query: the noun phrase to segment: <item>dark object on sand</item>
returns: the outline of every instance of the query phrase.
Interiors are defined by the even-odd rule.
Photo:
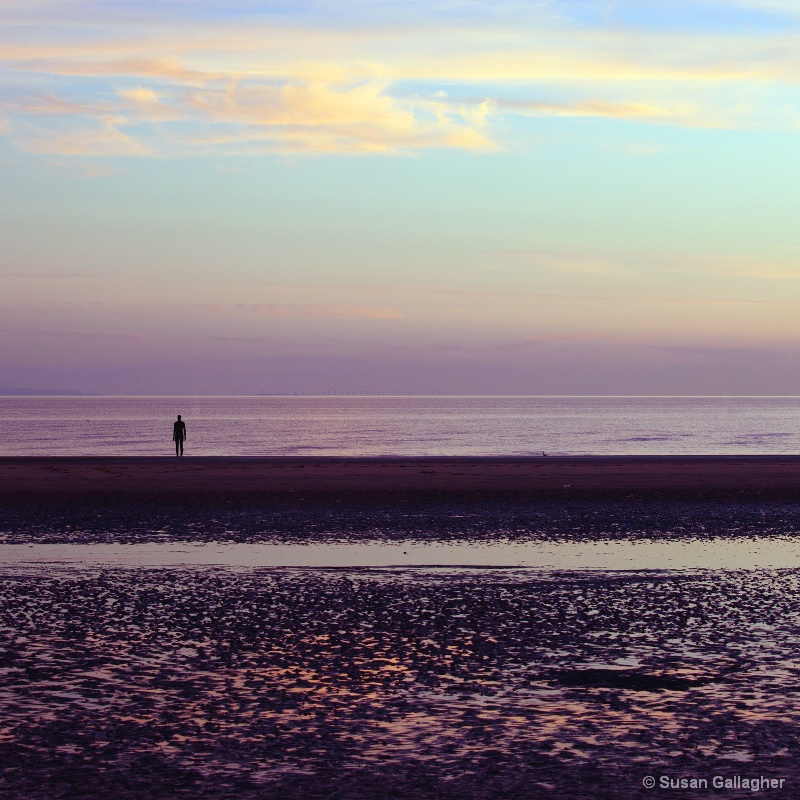
[[[176,449],[176,456],[183,456],[183,444],[186,438],[186,428],[185,423],[181,420],[181,415],[177,415],[177,419],[174,424],[173,439]]]
[[[624,670],[596,668],[588,669],[561,670],[555,673],[554,677],[561,685],[571,687],[612,688],[626,689],[636,691],[685,691],[711,682],[711,679],[691,679],[675,676],[649,674]]]

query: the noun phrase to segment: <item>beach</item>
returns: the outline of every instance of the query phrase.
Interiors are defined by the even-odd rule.
[[[780,567],[748,570],[702,569],[549,570],[334,567],[294,568],[197,567],[119,568],[53,562],[23,568],[5,564],[0,577],[0,777],[0,794],[10,798],[265,798],[426,798],[652,798],[647,779],[701,781],[680,796],[709,797],[715,779],[732,781],[729,796],[752,795],[750,780],[782,781],[760,794],[793,797],[800,782],[795,705],[799,570]],[[25,458],[0,460],[1,540],[17,544],[186,543],[463,542],[479,547],[498,539],[521,542],[712,541],[797,537],[800,526],[800,459],[791,457],[591,458],[186,458]]]
[[[532,457],[253,457],[121,457],[0,457],[0,493],[93,496],[98,494],[184,496],[251,496],[298,492],[359,494],[363,496],[397,493],[463,495],[475,492],[567,497],[582,494],[606,494],[611,495],[663,493],[686,497],[743,492],[800,496],[800,456],[672,456]]]

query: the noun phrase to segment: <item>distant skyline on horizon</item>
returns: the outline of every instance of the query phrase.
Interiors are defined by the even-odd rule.
[[[595,1],[374,0],[216,3],[211,0],[0,0],[0,224],[0,385],[12,387],[65,387],[100,395],[257,396],[271,387],[300,392],[417,387],[424,393],[474,396],[800,396],[800,147],[800,5],[779,0]]]

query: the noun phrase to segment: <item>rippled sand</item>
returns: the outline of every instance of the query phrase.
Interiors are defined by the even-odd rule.
[[[759,795],[800,796],[797,701],[800,634],[800,574],[793,570],[694,573],[550,573],[534,579],[511,572],[200,570],[183,569],[71,571],[57,570],[0,575],[0,795],[4,798],[354,798],[635,798],[667,795],[641,788],[644,777],[763,776],[787,779],[786,789]]]
[[[346,496],[271,497],[263,500],[204,498],[171,498],[169,502],[147,498],[111,498],[87,494],[78,498],[37,497],[11,502],[6,496],[0,504],[0,543],[136,543],[155,542],[324,543],[372,540],[434,542],[502,540],[512,542],[586,542],[598,540],[667,540],[800,535],[800,498],[739,497],[666,499],[647,497],[549,499],[523,496],[495,498],[460,496],[456,498],[410,493],[404,496],[375,496],[354,498]]]

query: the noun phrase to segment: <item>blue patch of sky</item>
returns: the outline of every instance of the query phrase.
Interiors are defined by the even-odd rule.
[[[99,10],[104,17],[109,13],[114,16],[124,17],[134,15],[143,20],[154,17],[164,17],[199,22],[234,23],[241,20],[264,19],[294,20],[302,23],[312,21],[316,24],[335,23],[343,20],[353,22],[365,18],[376,18],[387,10],[391,11],[396,3],[365,3],[358,0],[340,0],[336,3],[318,2],[296,2],[288,3],[283,0],[228,0],[222,3],[217,0],[190,0],[186,3],[173,0],[118,0],[110,11],[100,3]]]
[[[580,95],[568,86],[559,85],[555,86],[551,83],[532,80],[510,84],[495,81],[481,82],[455,82],[449,75],[447,80],[430,80],[398,81],[392,84],[391,94],[395,96],[418,97],[428,99],[439,99],[455,103],[477,104],[487,99],[514,102],[556,103],[563,100],[567,96],[573,96],[576,100]]]
[[[470,24],[490,22],[501,23],[520,21],[531,18],[549,17],[586,24],[601,24],[613,19],[615,4],[590,0],[500,0],[491,3],[484,0],[356,0],[304,0],[288,3],[283,0],[228,0],[222,4],[217,0],[117,0],[113,5],[103,2],[78,3],[85,13],[92,12],[97,21],[113,19],[147,22],[157,18],[201,22],[231,22],[253,19],[291,21],[318,26],[367,27],[371,25],[414,24],[442,21]]]
[[[444,3],[436,5],[436,16],[445,15],[447,7],[459,7],[461,15],[470,15],[476,19],[493,19],[500,22],[521,22],[532,15],[587,27],[634,27],[652,30],[665,30],[701,32],[748,31],[780,32],[800,26],[800,8],[794,11],[787,8],[774,6],[709,0],[689,0],[677,3],[672,0],[559,0],[544,2],[518,2],[514,0],[495,3]]]
[[[651,30],[660,30],[694,32],[781,32],[800,27],[800,14],[766,6],[758,7],[748,7],[719,3],[675,2],[631,2],[618,4],[616,10],[617,18],[623,25]]]
[[[509,2],[486,3],[481,0],[378,0],[323,0],[289,3],[278,0],[263,2],[248,1],[220,3],[216,0],[196,0],[190,3],[180,4],[163,0],[152,0],[152,2],[130,2],[131,6],[160,11],[176,9],[193,18],[234,19],[241,17],[272,15],[295,17],[312,17],[320,19],[347,19],[351,21],[362,19],[423,18],[427,16],[457,18],[476,18],[511,10],[519,12],[543,9],[547,4],[539,1],[527,2],[516,0]]]
[[[263,18],[314,19],[323,20],[327,17],[334,18],[341,16],[341,13],[331,13],[313,3],[260,2],[256,3],[248,2],[230,2],[220,3],[215,0],[208,2],[200,2],[192,4],[191,14],[182,13],[198,21],[235,21],[243,19]],[[152,4],[164,10],[172,5],[157,2]]]
[[[508,25],[540,20],[585,27],[631,27],[652,30],[707,32],[738,31],[783,31],[800,27],[800,10],[793,12],[785,7],[709,0],[689,0],[679,3],[669,0],[501,0],[492,3],[481,0],[325,0],[304,0],[288,3],[283,0],[229,0],[223,3],[216,0],[117,0],[112,4],[99,2],[77,3],[79,17],[90,14],[89,22],[120,20],[146,23],[161,19],[165,21],[228,22],[262,19],[325,27],[362,27],[404,24],[449,23]],[[70,37],[91,35],[90,29],[71,28]],[[47,15],[31,14],[29,20],[41,19],[45,26],[53,8]],[[41,35],[43,26],[34,26],[33,35]],[[16,30],[15,37],[25,36],[25,31]]]

